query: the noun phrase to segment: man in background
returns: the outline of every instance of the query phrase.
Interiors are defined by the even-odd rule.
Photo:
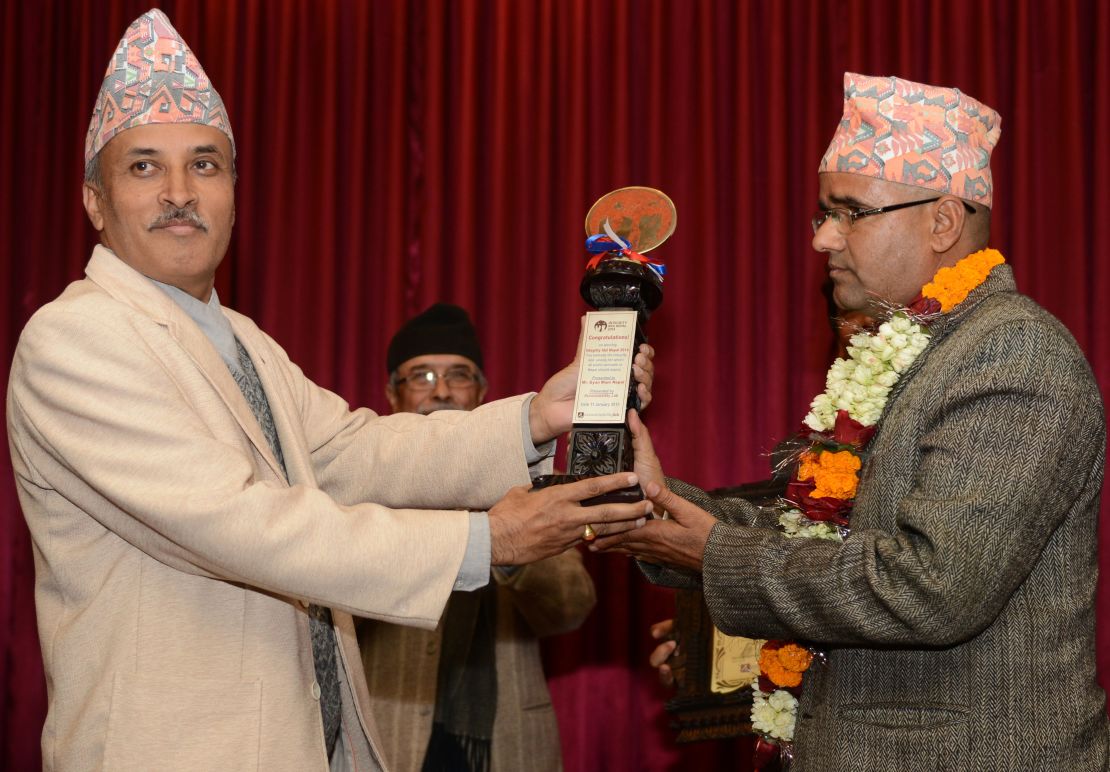
[[[558,730],[540,659],[538,637],[568,632],[579,627],[595,604],[594,586],[577,550],[573,549],[529,566],[492,568],[490,584],[478,590],[452,593],[438,627],[430,631],[372,620],[359,620],[358,633],[373,712],[382,731],[386,761],[396,770],[557,770],[562,766]],[[385,392],[394,412],[428,413],[444,410],[474,410],[487,393],[482,354],[475,329],[464,308],[437,303],[402,326],[390,343],[387,357],[388,383]]]

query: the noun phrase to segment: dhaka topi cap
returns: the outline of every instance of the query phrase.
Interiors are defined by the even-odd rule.
[[[434,354],[451,354],[463,356],[473,361],[479,369],[483,369],[482,353],[478,342],[476,330],[467,312],[457,305],[436,303],[404,324],[393,337],[389,345],[387,355],[387,373],[393,373],[403,362],[418,356]]]
[[[121,39],[110,61],[96,101],[86,140],[85,151],[86,166],[116,134],[137,126],[159,123],[195,123],[216,127],[228,137],[234,154],[235,144],[224,104],[194,54],[162,11],[153,8],[131,23]]]
[[[844,112],[833,138],[819,165],[819,172],[848,172],[930,189],[942,194],[950,194],[991,207],[993,188],[989,163],[991,153],[999,138],[1001,118],[996,111],[956,89],[918,83],[891,76],[877,77],[844,73]]]

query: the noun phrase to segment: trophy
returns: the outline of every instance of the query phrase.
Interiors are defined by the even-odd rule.
[[[535,489],[585,478],[632,470],[634,459],[626,418],[628,409],[640,407],[631,363],[640,344],[648,341],[643,327],[662,301],[664,265],[644,255],[664,242],[675,230],[677,216],[673,202],[661,191],[639,186],[619,189],[605,195],[592,206],[586,218],[587,249],[592,255],[579,288],[581,296],[593,310],[587,313],[579,360],[579,373],[573,414],[573,427],[568,437],[567,474],[543,476],[534,481]],[[641,501],[643,496],[638,485],[589,499],[582,504]]]

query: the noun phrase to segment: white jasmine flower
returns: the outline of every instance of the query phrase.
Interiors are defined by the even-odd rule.
[[[851,366],[848,360],[838,358],[829,369],[827,376],[827,382],[833,382],[843,380],[847,378],[851,370]]]
[[[789,538],[812,538],[836,541],[843,541],[842,537],[838,528],[828,523],[811,521],[798,510],[789,510],[779,515],[779,523],[783,530],[785,536]]]
[[[906,334],[911,334],[914,330],[921,329],[919,325],[903,313],[897,313],[891,320],[892,327],[898,332]]]
[[[871,336],[864,332],[859,332],[852,335],[849,340],[852,347],[862,348],[867,347],[870,343]]]
[[[768,704],[776,710],[781,711],[796,709],[798,701],[792,694],[785,690],[780,689],[773,692],[767,699]]]
[[[796,723],[797,699],[784,690],[776,690],[769,696],[757,689],[758,679],[753,686],[753,702],[751,713],[753,729],[761,734],[785,741],[792,740]]]
[[[891,363],[895,370],[900,374],[904,372],[910,367],[916,358],[915,352],[908,350],[904,350],[899,352],[892,358]]]
[[[803,514],[797,509],[791,509],[779,514],[779,524],[786,528],[791,528],[799,526]]]
[[[811,403],[811,409],[815,412],[821,412],[831,410],[831,400],[829,396],[826,392],[823,392],[816,396]]]
[[[873,348],[874,353],[884,362],[889,362],[894,357],[897,352],[888,342],[884,340]]]

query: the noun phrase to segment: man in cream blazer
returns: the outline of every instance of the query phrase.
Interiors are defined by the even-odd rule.
[[[193,55],[161,11],[150,11],[131,24],[109,66],[86,141],[85,206],[101,238],[81,279],[30,319],[17,346],[8,392],[8,435],[20,499],[33,538],[38,626],[48,684],[49,711],[42,738],[44,768],[64,770],[364,770],[384,767],[350,614],[433,627],[450,592],[488,583],[490,565],[520,565],[559,553],[578,542],[587,523],[604,532],[634,526],[644,505],[579,507],[581,499],[631,483],[625,474],[533,493],[522,487],[546,461],[549,440],[568,426],[574,367],[553,378],[540,395],[510,398],[469,413],[381,418],[312,384],[276,343],[245,317],[220,307],[212,283],[233,225],[234,142],[222,103]],[[644,390],[650,381],[650,363],[641,354],[637,371]]]

